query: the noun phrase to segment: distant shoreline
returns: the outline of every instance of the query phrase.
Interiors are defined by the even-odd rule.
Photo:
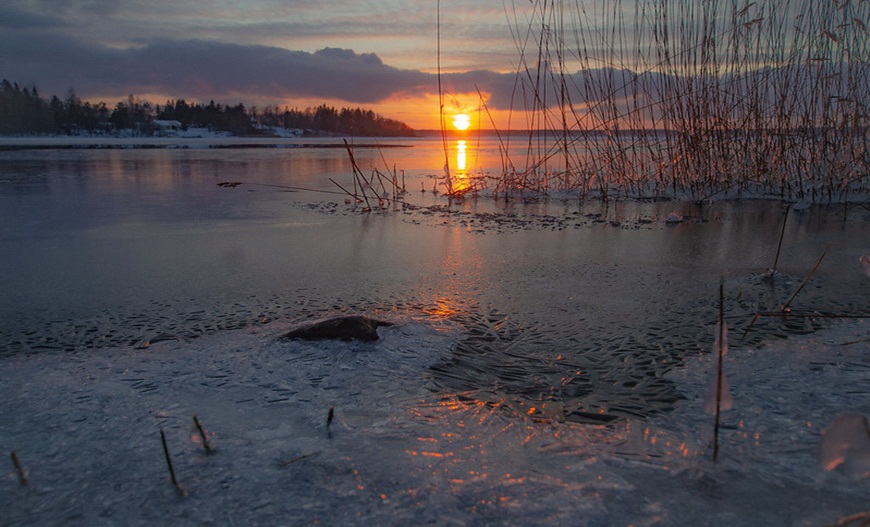
[[[124,137],[102,136],[0,136],[0,151],[66,149],[221,149],[246,148],[344,148],[345,144],[341,137],[323,137],[319,138],[305,137],[293,138],[271,137],[259,137],[255,138],[231,136],[209,137]],[[355,148],[394,148],[411,147],[411,144],[402,144],[395,141],[399,138],[356,137],[345,139]],[[382,143],[383,140],[390,140],[390,143]]]
[[[446,138],[452,140],[472,140],[481,138],[507,140],[514,138],[549,138],[559,140],[564,138],[563,132],[550,130],[469,130],[465,131],[429,129],[414,130],[414,134],[406,136],[291,135],[241,136],[201,129],[192,129],[179,134],[138,136],[120,135],[0,135],[0,151],[32,149],[70,149],[171,148],[186,149],[209,148],[344,148],[344,140],[356,148],[378,147],[383,148],[410,147],[414,141]],[[574,130],[567,133],[569,138],[611,137],[615,135],[627,137],[667,135],[667,130],[621,130],[611,134],[598,130]]]

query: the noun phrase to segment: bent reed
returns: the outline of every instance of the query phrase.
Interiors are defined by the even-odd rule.
[[[763,197],[818,203],[867,201],[870,190],[870,44],[866,25],[870,23],[870,2],[843,0],[727,0],[637,0],[630,2],[603,0],[534,0],[528,8],[507,7],[518,55],[511,111],[526,120],[508,128],[528,130],[519,140],[514,134],[499,134],[503,163],[499,174],[482,177],[494,193],[533,192],[549,195],[565,190],[573,195],[617,199],[621,197],[708,199],[712,198]],[[507,154],[517,140],[524,141],[527,153],[520,161]],[[489,115],[482,93],[480,106]]]

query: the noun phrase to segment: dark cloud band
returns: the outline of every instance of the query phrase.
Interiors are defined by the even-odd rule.
[[[72,87],[81,95],[113,93],[163,93],[192,98],[221,98],[248,94],[252,97],[283,99],[297,97],[309,97],[344,100],[356,103],[377,103],[396,93],[419,92],[431,89],[434,82],[430,75],[415,70],[402,70],[386,65],[374,54],[358,54],[350,50],[328,48],[312,53],[258,45],[244,45],[195,40],[162,42],[137,48],[119,49],[95,45],[65,37],[53,37],[30,40],[8,36],[0,38],[0,72],[9,79],[38,86],[41,91],[63,92]]]

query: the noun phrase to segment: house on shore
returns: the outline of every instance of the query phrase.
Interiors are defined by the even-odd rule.
[[[183,126],[181,122],[176,120],[155,120],[151,122],[155,128],[155,134],[162,136],[171,136],[177,134],[183,130]]]

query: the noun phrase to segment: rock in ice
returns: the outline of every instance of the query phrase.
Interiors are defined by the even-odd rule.
[[[357,340],[365,342],[376,341],[379,337],[376,329],[381,326],[393,326],[390,322],[382,321],[359,315],[349,315],[336,317],[308,324],[295,329],[283,335],[281,339],[296,340],[339,340],[346,341]]]

